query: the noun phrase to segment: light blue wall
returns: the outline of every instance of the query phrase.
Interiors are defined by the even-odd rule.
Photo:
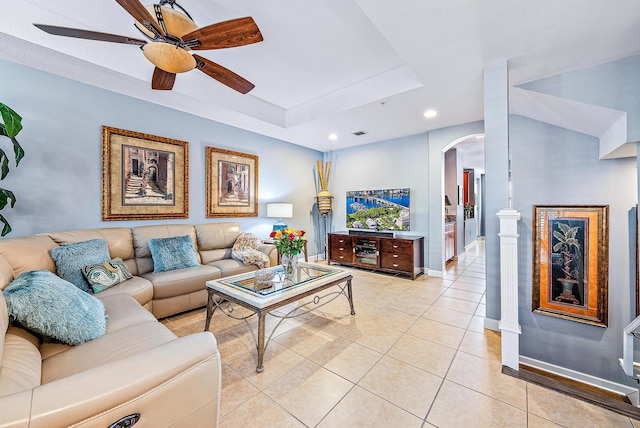
[[[525,356],[615,382],[636,386],[624,375],[617,361],[622,356],[622,330],[635,316],[635,301],[634,254],[635,238],[633,210],[638,201],[637,159],[598,160],[598,139],[517,116],[510,116],[509,129],[513,194],[513,207],[522,214],[519,233],[519,307],[522,332],[520,339],[520,353]],[[571,205],[610,205],[609,240],[609,263],[608,328],[603,328],[532,313],[532,210],[534,205]],[[640,57],[636,56],[591,68],[562,74],[526,84],[525,88],[597,105],[619,109],[628,112],[628,141],[638,140],[640,135]],[[499,266],[499,260],[491,260],[487,253],[487,265]],[[490,159],[494,154],[488,151],[486,155]],[[493,192],[487,181],[487,192]]]
[[[410,188],[410,234],[425,236],[425,246],[429,239],[428,221],[429,195],[427,185],[430,179],[428,167],[428,136],[423,134],[351,148],[333,151],[331,155],[332,160],[329,190],[334,196],[332,231],[346,230],[346,191],[400,188]]]
[[[269,232],[275,220],[266,218],[265,203],[274,201],[294,203],[294,218],[287,221],[291,226],[309,231],[312,255],[316,252],[311,212],[316,191],[314,177],[315,161],[323,158],[323,153],[118,94],[8,62],[0,61],[0,100],[22,115],[24,128],[17,137],[27,154],[18,168],[14,168],[0,186],[14,191],[18,199],[15,208],[2,210],[15,231],[8,237],[27,235],[40,232],[102,227],[128,227],[145,224],[238,221],[244,230],[263,236]],[[187,141],[189,145],[189,219],[146,221],[101,221],[101,129],[103,125]],[[259,159],[259,217],[224,219],[205,219],[205,146],[209,146],[257,155]],[[3,148],[12,154],[9,141],[4,139]]]
[[[500,318],[501,303],[500,286],[501,277],[500,266],[499,220],[496,215],[502,209],[509,208],[509,98],[508,93],[509,87],[507,62],[501,62],[486,67],[484,71],[485,152],[485,181],[486,185],[485,204],[485,211],[486,305],[485,327],[496,329]]]
[[[621,60],[558,75],[526,84],[520,86],[523,88],[548,94],[628,112],[628,141],[640,141],[640,56],[633,56]]]
[[[480,134],[484,132],[483,121],[435,130],[428,132],[428,151],[429,155],[428,162],[428,185],[429,197],[427,210],[429,219],[428,229],[430,237],[425,255],[429,269],[442,272],[444,268],[443,252],[444,238],[444,228],[442,216],[441,205],[444,198],[444,172],[443,168],[444,162],[444,150],[450,148],[451,144],[467,136],[474,134]],[[457,206],[457,238],[462,237],[458,242],[458,254],[464,250],[460,246],[464,243],[463,224],[463,211],[461,206]],[[458,158],[458,180],[462,184],[462,170],[460,161]],[[457,196],[453,196],[452,203],[457,204]]]
[[[425,264],[428,269],[442,273],[444,265],[443,255],[444,221],[444,150],[454,142],[466,136],[483,132],[482,122],[475,123],[440,129],[417,135],[331,152],[332,174],[329,184],[329,189],[334,196],[332,231],[346,230],[346,205],[345,192],[351,190],[398,188],[409,187],[411,191],[411,234],[425,236]],[[457,195],[450,195],[453,205],[457,200]]]
[[[637,202],[636,173],[636,160],[632,158],[602,161],[598,159],[598,142],[595,138],[517,116],[510,116],[510,137],[512,168],[513,207],[522,214],[519,230],[518,254],[519,258],[519,316],[522,329],[519,352],[525,356],[616,382],[636,385],[628,381],[617,362],[622,353],[622,329],[635,317],[630,312],[630,303],[634,295],[629,278],[630,264],[629,242],[630,234],[628,217],[629,211]],[[609,318],[608,329],[532,313],[532,223],[533,205],[610,205],[609,240]]]

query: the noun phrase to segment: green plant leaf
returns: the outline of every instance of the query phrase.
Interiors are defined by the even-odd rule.
[[[0,114],[3,120],[6,134],[9,137],[15,137],[19,133],[22,128],[21,120],[22,120],[21,116],[19,115],[9,107],[2,103],[0,103]]]
[[[13,208],[15,204],[16,200],[14,193],[11,191],[6,189],[0,188],[0,210],[4,209],[6,206],[8,202],[8,200],[11,200],[11,208]]]
[[[552,235],[562,243],[566,242],[565,241],[565,236],[559,232],[558,231],[554,231]]]
[[[0,149],[0,180],[2,180],[5,178],[9,171],[8,158],[4,150]]]
[[[14,137],[10,137],[13,143],[16,166],[17,167],[24,156],[25,152],[18,142]]]
[[[569,231],[570,227],[569,228],[568,224],[562,223],[557,223],[558,227],[562,232],[564,234],[565,234]]]
[[[4,225],[1,233],[0,236],[4,236],[11,232],[13,230],[12,229],[9,223],[6,219],[5,217],[0,214],[0,223],[1,221]]]

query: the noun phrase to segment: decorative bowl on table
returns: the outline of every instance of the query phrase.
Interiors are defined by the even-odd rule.
[[[258,289],[271,287],[273,284],[272,280],[274,279],[275,275],[275,271],[272,269],[260,269],[255,272],[256,284]]]

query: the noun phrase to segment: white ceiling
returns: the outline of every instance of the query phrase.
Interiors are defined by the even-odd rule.
[[[565,71],[584,67],[640,53],[640,0],[314,0],[180,0],[199,26],[251,15],[263,34],[264,42],[232,49],[198,52],[250,80],[257,87],[247,95],[241,95],[196,70],[178,75],[172,92],[150,90],[153,67],[135,46],[51,36],[35,28],[32,23],[74,27],[141,38],[130,16],[113,0],[68,0],[63,2],[30,0],[4,2],[0,22],[0,58],[48,71],[86,83],[322,151],[327,151],[422,133],[430,130],[483,119],[483,66],[508,59],[511,84],[516,85]],[[439,111],[437,117],[427,120],[422,113],[429,108]],[[334,142],[327,138],[332,132],[339,137]],[[354,136],[352,132],[365,131],[363,136]]]

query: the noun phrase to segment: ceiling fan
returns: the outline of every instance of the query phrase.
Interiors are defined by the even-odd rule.
[[[32,24],[45,32],[54,35],[134,45],[140,46],[144,55],[155,67],[152,78],[152,89],[161,90],[172,90],[177,74],[197,69],[227,86],[245,95],[255,87],[252,83],[226,68],[190,51],[230,48],[261,42],[263,38],[257,25],[251,17],[240,18],[222,22],[199,28],[185,9],[174,0],[160,0],[157,4],[143,5],[137,0],[116,0],[136,21],[135,26],[149,41],[124,36],[79,29],[39,24]]]

